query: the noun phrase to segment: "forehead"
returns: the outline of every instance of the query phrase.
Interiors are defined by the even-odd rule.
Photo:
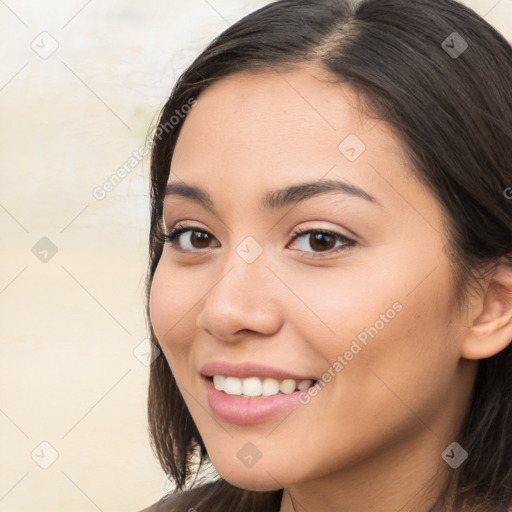
[[[268,156],[284,147],[301,146],[337,151],[341,136],[348,131],[362,132],[365,119],[360,109],[357,92],[348,86],[329,82],[326,74],[313,68],[300,68],[284,73],[271,71],[247,72],[235,74],[223,79],[209,87],[198,97],[198,104],[193,110],[185,123],[180,139],[186,139],[189,131],[203,142],[220,147],[236,144],[241,144],[261,152],[263,145]],[[319,138],[325,141],[320,147],[317,143]]]
[[[215,83],[204,90],[199,97],[197,105],[188,116],[179,137],[172,164],[203,160],[215,152],[216,162],[225,164],[236,158],[239,164],[257,160],[261,172],[267,166],[276,172],[276,161],[281,168],[287,159],[302,160],[309,169],[326,172],[337,161],[344,163],[346,168],[355,167],[343,154],[341,145],[345,139],[358,143],[357,151],[366,150],[387,152],[388,157],[403,158],[402,148],[394,138],[390,129],[383,123],[367,117],[362,110],[361,96],[348,84],[335,83],[332,76],[315,68],[303,67],[287,72],[264,71],[236,73]],[[324,167],[327,161],[332,162],[330,166]]]
[[[386,123],[365,115],[361,96],[348,84],[335,82],[333,77],[317,69],[305,67],[286,72],[265,71],[237,73],[214,83],[202,92],[196,105],[187,117],[177,142],[172,161],[169,181],[180,180],[209,190],[211,196],[222,202],[242,206],[253,197],[261,198],[266,191],[303,180],[340,179],[365,189],[382,203],[406,208],[408,204],[397,204],[397,195],[412,195],[416,202],[418,190],[403,190],[411,187],[422,188],[411,172],[402,147]]]

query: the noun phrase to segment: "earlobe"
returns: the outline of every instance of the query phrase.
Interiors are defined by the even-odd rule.
[[[480,298],[480,312],[473,320],[465,335],[461,345],[461,356],[467,359],[483,359],[491,357],[505,349],[512,341],[512,268],[506,260],[500,260],[488,282],[486,290]]]

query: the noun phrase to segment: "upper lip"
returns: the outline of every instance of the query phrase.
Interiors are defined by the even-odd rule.
[[[219,375],[236,377],[241,379],[249,377],[274,378],[278,380],[293,379],[297,381],[308,380],[317,380],[315,377],[299,375],[295,373],[285,370],[250,362],[235,364],[219,361],[215,361],[205,364],[201,369],[201,374],[205,376],[210,376]]]

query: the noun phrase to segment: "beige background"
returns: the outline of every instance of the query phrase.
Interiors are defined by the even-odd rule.
[[[270,2],[263,0],[170,0],[68,1],[0,0],[0,27],[3,41],[0,50],[0,235],[0,512],[111,511],[135,511],[155,501],[170,487],[149,447],[146,422],[147,368],[143,298],[148,230],[148,159],[127,164],[128,176],[101,200],[92,195],[144,145],[147,130],[181,71],[213,36],[249,11]],[[512,35],[512,0],[474,0],[465,2],[510,39]]]

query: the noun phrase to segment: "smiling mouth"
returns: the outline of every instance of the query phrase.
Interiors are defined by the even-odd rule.
[[[205,376],[205,378],[214,384],[215,389],[229,395],[238,396],[246,398],[255,397],[266,397],[281,394],[291,394],[296,392],[305,390],[315,385],[318,381],[309,379],[300,381],[292,379],[281,379],[253,377],[240,378],[222,375]]]

